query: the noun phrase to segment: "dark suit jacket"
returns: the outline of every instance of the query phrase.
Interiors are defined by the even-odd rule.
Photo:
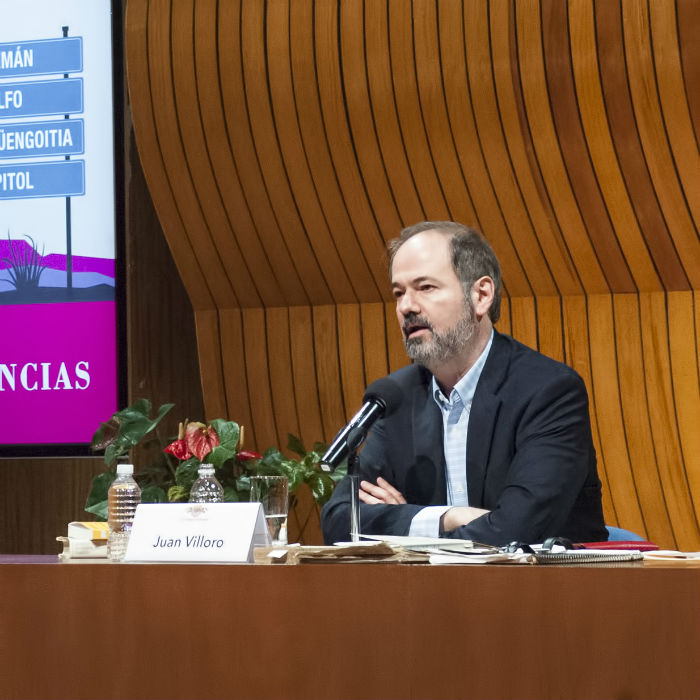
[[[549,358],[497,332],[476,389],[470,415],[467,440],[467,481],[470,505],[492,511],[446,535],[500,546],[515,540],[531,543],[541,542],[549,536],[563,536],[578,542],[607,540],[601,504],[601,491],[591,433],[587,393],[581,377],[571,368]],[[406,505],[362,505],[360,528],[362,533],[407,535],[413,516],[424,506],[446,504],[446,490],[442,416],[431,394],[431,374],[419,365],[407,366],[390,375],[404,390],[404,400],[396,412],[375,424],[360,455],[359,472],[362,478],[374,482],[382,475],[406,497]],[[322,513],[322,529],[327,543],[349,539],[350,485],[347,478],[341,481]]]

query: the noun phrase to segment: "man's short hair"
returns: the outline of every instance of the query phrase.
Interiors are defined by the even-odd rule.
[[[413,236],[426,231],[434,230],[450,237],[450,250],[452,263],[456,274],[462,285],[466,300],[470,299],[469,295],[472,286],[476,280],[484,276],[490,277],[494,283],[494,297],[489,312],[489,317],[494,324],[498,321],[500,314],[502,280],[500,266],[495,254],[484,236],[477,231],[460,223],[449,221],[425,221],[403,229],[398,237],[389,241],[388,245],[389,261],[389,272],[391,273],[394,257],[402,245]]]

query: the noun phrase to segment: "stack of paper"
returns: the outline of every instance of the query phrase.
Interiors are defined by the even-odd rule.
[[[68,523],[67,536],[57,536],[57,540],[63,544],[63,551],[58,556],[63,559],[84,558],[107,558],[107,550],[108,526],[106,522],[75,522]]]

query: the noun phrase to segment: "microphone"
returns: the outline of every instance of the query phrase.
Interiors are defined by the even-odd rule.
[[[347,458],[350,451],[358,447],[375,421],[384,416],[388,416],[396,410],[403,400],[403,391],[397,382],[387,376],[374,381],[366,390],[363,399],[363,405],[347,425],[338,433],[320,461],[320,467],[323,471],[330,472],[334,470]]]

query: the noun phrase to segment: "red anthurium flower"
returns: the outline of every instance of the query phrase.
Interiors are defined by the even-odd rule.
[[[164,452],[168,453],[180,460],[185,460],[190,458],[194,455],[190,452],[184,439],[178,439],[173,442],[164,449]]]
[[[185,440],[188,450],[201,461],[211,452],[214,447],[220,444],[219,438],[215,430],[211,427],[198,422],[187,423]]]
[[[237,453],[236,457],[239,461],[244,462],[255,460],[259,460],[263,458],[263,456],[257,452],[250,450],[242,450]]]

